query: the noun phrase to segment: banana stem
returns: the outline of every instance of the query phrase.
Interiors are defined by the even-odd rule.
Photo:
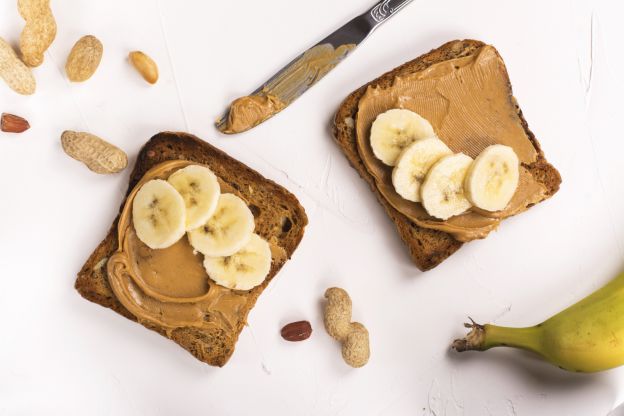
[[[536,352],[539,350],[540,330],[539,326],[523,328],[516,328],[504,327],[488,324],[484,325],[480,325],[474,322],[464,325],[472,330],[464,338],[458,339],[453,342],[452,347],[459,352],[474,350],[479,351],[483,351],[495,347],[504,346],[518,348]]]

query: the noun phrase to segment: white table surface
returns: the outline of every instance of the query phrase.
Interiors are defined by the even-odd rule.
[[[60,31],[42,66],[35,70],[39,88],[33,97],[18,96],[0,83],[0,111],[24,115],[33,127],[23,135],[0,134],[0,317],[0,415],[60,414],[65,415],[250,415],[605,415],[624,400],[624,369],[592,375],[569,374],[522,352],[500,349],[483,354],[452,355],[447,348],[469,314],[478,321],[517,326],[534,324],[587,295],[621,271],[624,263],[624,196],[622,181],[622,127],[624,8],[620,1],[540,0],[415,1],[371,36],[354,54],[288,110],[252,131],[235,137],[220,136],[211,123],[231,99],[251,91],[289,59],[372,4],[370,0],[260,1],[52,0]],[[109,228],[125,192],[130,168],[116,176],[98,176],[62,153],[59,138],[63,129],[89,130],[126,150],[133,164],[141,145],[161,130],[188,131],[202,137],[298,195],[311,221],[298,251],[259,300],[227,366],[220,369],[202,364],[174,343],[79,296],[73,288],[75,275]],[[454,38],[476,38],[495,45],[505,59],[517,97],[546,154],[563,176],[562,189],[554,198],[505,223],[486,240],[470,243],[433,271],[418,272],[379,205],[332,141],[328,123],[343,97],[370,79]],[[371,335],[372,360],[364,369],[350,369],[342,362],[338,345],[322,330],[321,299],[325,288],[335,285],[348,289],[354,302],[354,318],[366,323]],[[83,34],[95,34],[105,45],[104,59],[94,78],[83,84],[69,85],[62,68],[72,44]],[[162,78],[155,87],[145,84],[126,61],[128,51],[143,49],[159,63]],[[0,0],[0,36],[16,45],[22,25],[13,0]],[[280,339],[280,326],[298,319],[310,320],[315,330],[310,340],[295,345]]]

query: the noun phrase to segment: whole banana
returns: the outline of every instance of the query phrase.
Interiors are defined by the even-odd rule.
[[[452,347],[459,352],[471,350],[484,351],[494,347],[504,346],[523,349],[537,353],[549,362],[565,370],[579,372],[597,372],[624,365],[624,272],[606,285],[580,301],[536,326],[523,328],[512,328],[493,325],[465,324],[472,331],[464,338],[455,340]]]

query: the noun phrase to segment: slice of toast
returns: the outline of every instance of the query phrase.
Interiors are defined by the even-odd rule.
[[[352,166],[369,185],[390,218],[394,222],[400,236],[407,247],[414,262],[419,269],[424,271],[434,268],[460,248],[463,244],[456,240],[449,234],[443,232],[420,227],[390,205],[378,191],[374,179],[368,172],[358,152],[354,121],[357,115],[359,102],[369,86],[384,88],[390,88],[395,77],[421,71],[436,63],[471,55],[478,54],[485,43],[474,40],[454,40],[394,69],[351,93],[342,103],[335,116],[333,132],[334,137]],[[528,167],[533,176],[547,188],[546,199],[558,191],[561,181],[560,173],[547,162],[536,138],[530,130],[515,99],[511,97],[516,106],[523,127],[538,153],[538,159]]]
[[[223,181],[235,189],[248,202],[255,218],[256,232],[268,241],[272,241],[284,249],[287,255],[283,261],[274,261],[269,275],[263,283],[249,292],[241,317],[230,334],[218,329],[208,330],[197,328],[178,328],[168,332],[163,328],[145,321],[140,324],[173,340],[200,360],[214,366],[223,366],[233,353],[236,341],[246,322],[246,318],[259,296],[294,252],[301,240],[308,220],[304,209],[290,192],[219,150],[194,136],[182,133],[165,132],[152,137],[141,150],[130,178],[127,196],[145,173],[154,166],[168,160],[186,160],[207,165]],[[138,321],[116,298],[109,284],[106,268],[107,259],[118,249],[118,234],[117,227],[118,217],[113,223],[106,237],[95,250],[80,271],[75,284],[76,290],[86,299],[110,309],[132,320]],[[125,205],[123,200],[120,210]]]

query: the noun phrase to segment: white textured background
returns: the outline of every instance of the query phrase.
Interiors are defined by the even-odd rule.
[[[345,62],[288,110],[245,135],[221,137],[211,123],[231,99],[251,91],[292,57],[372,4],[369,0],[123,1],[51,0],[60,30],[43,66],[35,70],[38,83],[37,95],[22,98],[0,84],[0,110],[23,115],[31,121],[32,129],[22,136],[0,134],[0,318],[0,415],[60,414],[65,415],[279,414],[290,415],[606,415],[624,399],[624,369],[593,375],[569,374],[518,351],[502,350],[458,356],[447,351],[450,340],[463,333],[461,324],[469,314],[477,320],[517,326],[535,324],[600,287],[624,267],[624,209],[622,112],[624,53],[624,5],[615,0],[416,1],[380,29]],[[130,169],[116,176],[98,176],[62,153],[58,137],[64,129],[88,130],[127,150],[132,164],[141,145],[160,130],[183,130],[201,136],[297,194],[311,219],[299,250],[260,299],[227,367],[209,368],[166,339],[79,297],[72,287],[76,273],[105,234],[123,197]],[[342,98],[368,80],[453,38],[476,38],[496,45],[506,61],[517,97],[549,160],[559,169],[565,182],[555,198],[508,222],[486,240],[467,245],[438,268],[423,274],[415,269],[382,209],[331,140],[328,123]],[[354,316],[371,330],[372,359],[364,369],[352,370],[342,363],[337,345],[323,332],[320,307],[323,290],[332,284],[347,288],[354,301]],[[85,84],[69,85],[62,70],[68,52],[79,36],[94,33],[106,45],[103,61],[95,76]],[[126,61],[128,51],[142,48],[160,64],[161,79],[154,88],[144,83]],[[0,36],[16,45],[22,25],[13,0],[0,0]],[[278,334],[282,324],[299,319],[310,319],[315,330],[311,339],[298,345],[284,342]]]

